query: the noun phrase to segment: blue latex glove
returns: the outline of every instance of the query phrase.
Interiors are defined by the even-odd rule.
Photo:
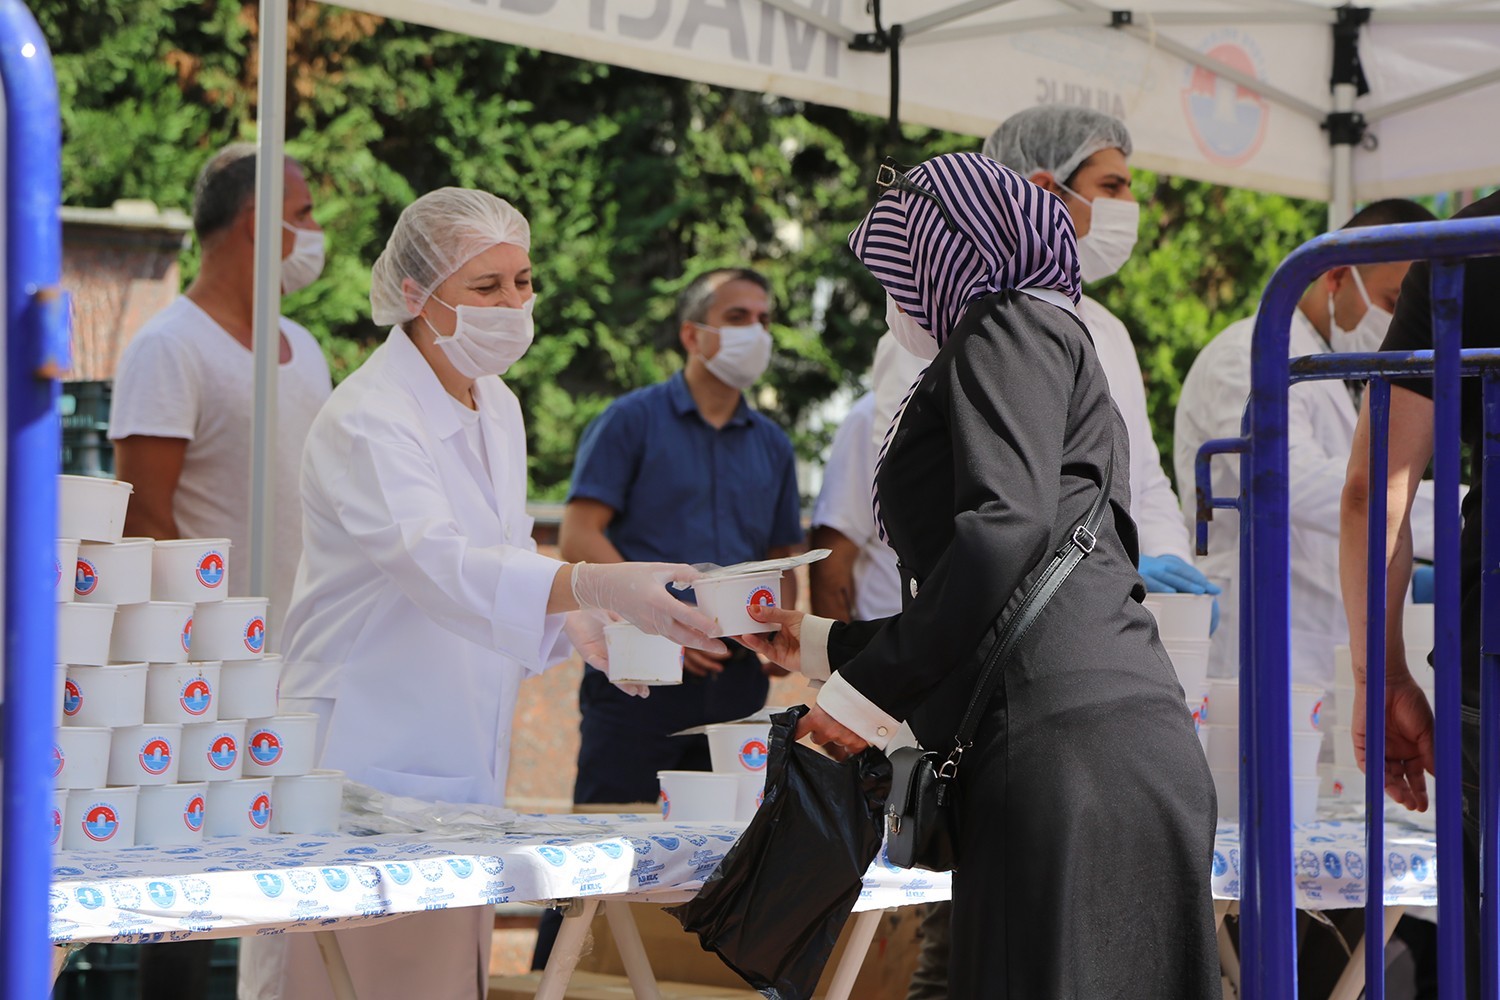
[[[1194,567],[1177,556],[1168,554],[1161,556],[1141,555],[1138,570],[1146,585],[1148,592],[1164,593],[1219,594],[1222,590]]]
[[[1412,578],[1412,586],[1413,602],[1417,604],[1435,604],[1435,568],[1431,565],[1418,565],[1414,567]]]

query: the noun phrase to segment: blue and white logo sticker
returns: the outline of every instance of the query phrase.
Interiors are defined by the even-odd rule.
[[[147,892],[152,901],[159,907],[165,909],[172,907],[175,902],[177,893],[170,883],[158,880],[149,882],[147,886]]]
[[[211,589],[218,588],[224,581],[226,573],[226,563],[222,553],[212,550],[203,555],[199,560],[194,572],[200,584]]]
[[[209,708],[212,702],[212,687],[206,678],[200,676],[191,679],[182,687],[179,699],[182,708],[188,713],[196,716],[203,715]]]
[[[93,593],[97,587],[99,580],[97,569],[91,561],[83,558],[78,558],[76,564],[74,591],[76,596],[87,596]]]
[[[250,736],[248,742],[250,755],[255,762],[263,766],[269,766],[274,764],[281,758],[283,751],[282,741],[278,733],[269,729],[259,729]]]
[[[83,703],[83,696],[80,688],[75,679],[67,678],[64,685],[63,706],[64,714],[69,717],[73,717],[77,715]]]

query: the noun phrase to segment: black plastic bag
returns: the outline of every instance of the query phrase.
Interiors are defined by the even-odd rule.
[[[794,741],[795,729],[809,708],[800,705],[773,716],[764,800],[747,829],[706,881],[696,898],[669,911],[750,985],[771,1000],[802,1000],[810,998],[861,889],[863,877],[882,844],[883,809],[891,784],[891,763],[873,747],[840,764]]]

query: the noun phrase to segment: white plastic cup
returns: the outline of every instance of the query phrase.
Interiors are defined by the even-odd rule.
[[[341,812],[344,772],[333,770],[314,770],[305,775],[278,777],[274,779],[274,793],[275,809],[272,822],[273,833],[281,834],[333,834],[338,832]]]
[[[1216,793],[1218,818],[1221,820],[1234,821],[1238,820],[1239,800],[1239,772],[1237,767],[1233,768],[1211,768],[1211,774]]]
[[[230,541],[225,538],[163,540],[155,542],[153,554],[152,600],[197,604],[214,602],[224,599],[228,592],[228,581]]]
[[[74,589],[77,557],[80,544],[78,539],[60,538],[56,540],[55,575],[56,601],[60,603],[71,603],[75,598]]]
[[[278,654],[270,654],[260,659],[248,660],[227,660],[221,664],[219,691],[219,714],[221,718],[247,719],[268,717],[277,714],[279,680],[283,658]]]
[[[205,835],[210,837],[225,836],[249,836],[264,835],[271,832],[273,814],[273,778],[265,777],[211,783],[207,786],[206,801]]]
[[[268,600],[262,596],[241,598],[227,598],[216,602],[198,605],[194,613],[191,652],[195,660],[242,660],[259,658],[264,655],[266,644],[266,619]]]
[[[138,802],[135,839],[137,846],[169,846],[201,844],[205,824],[207,783],[197,782],[141,788]]]
[[[58,492],[59,509],[57,533],[59,537],[98,542],[118,542],[122,536],[127,505],[133,489],[128,482],[85,476],[64,475],[59,477]]]
[[[1318,774],[1318,763],[1324,734],[1318,731],[1302,732],[1292,732],[1292,774],[1294,779],[1309,778],[1316,778]]]
[[[57,850],[61,847],[62,835],[64,830],[69,790],[61,788],[55,788],[52,802],[50,806],[50,820],[52,833],[50,842],[53,849]]]
[[[770,724],[766,722],[731,723],[706,726],[713,772],[738,774],[751,773],[764,775],[769,755],[769,734]]]
[[[1203,721],[1215,724],[1238,724],[1240,720],[1240,683],[1238,679],[1210,678],[1208,682],[1208,695],[1206,701],[1206,715]]]
[[[1311,776],[1293,776],[1293,822],[1297,824],[1310,823],[1316,821],[1318,813],[1318,802],[1321,779],[1315,774]]]
[[[153,602],[124,606],[118,611],[109,652],[114,661],[141,661],[151,663],[179,663],[187,661],[193,627],[193,605],[180,602]]]
[[[664,637],[643,632],[629,622],[617,622],[605,626],[604,631],[609,662],[609,674],[611,682],[653,685],[673,685],[682,683],[684,651],[681,646]]]
[[[69,792],[66,805],[61,846],[65,850],[117,850],[134,846],[136,829],[139,787],[129,786],[76,789]]]
[[[1290,693],[1292,733],[1321,732],[1323,727],[1324,721],[1323,711],[1328,694],[1324,689],[1303,685],[1292,685]]]
[[[179,779],[184,782],[215,782],[236,780],[242,777],[245,754],[244,745],[247,721],[243,719],[196,722],[184,725],[180,753]]]
[[[182,726],[178,724],[145,724],[114,730],[109,755],[108,784],[112,786],[141,785],[163,785],[176,783],[178,774]]]
[[[151,600],[151,577],[154,542],[151,538],[127,538],[115,543],[85,542],[80,544],[75,564],[74,581],[75,599],[82,602],[121,605],[142,603]]]
[[[659,800],[663,820],[676,822],[731,821],[736,818],[740,791],[739,775],[697,771],[658,771],[658,778],[661,790]]]
[[[752,819],[763,801],[765,780],[764,773],[743,773],[738,776],[738,794],[735,815],[737,821],[747,822]]]
[[[1358,767],[1334,765],[1322,766],[1320,797],[1332,804],[1340,810],[1362,809],[1365,797],[1365,775]]]
[[[54,731],[53,754],[53,778],[55,786],[62,789],[86,789],[102,787],[106,784],[111,750],[111,729],[103,727],[63,727]]]
[[[1186,697],[1202,700],[1208,693],[1208,665],[1211,642],[1207,639],[1190,640],[1186,639],[1164,639],[1163,644]],[[1170,596],[1198,596],[1194,595],[1165,595]]]
[[[296,713],[249,720],[246,727],[244,774],[249,777],[276,777],[305,775],[313,770],[318,717],[311,713]]]
[[[119,663],[99,666],[89,665],[67,665],[62,695],[64,718],[66,726],[105,727],[124,727],[140,725],[145,721],[145,703],[147,668],[145,663]]]
[[[186,663],[152,663],[148,669],[146,683],[146,721],[153,723],[191,723],[218,719],[217,693],[221,666],[218,661],[202,662],[195,661]]]
[[[1352,729],[1350,725],[1342,723],[1328,730],[1327,735],[1333,746],[1334,752],[1334,765],[1341,767],[1357,768],[1358,764],[1354,749],[1352,737]]]
[[[1210,723],[1202,726],[1200,731],[1210,769],[1239,769],[1239,724],[1220,724]]]
[[[777,631],[779,626],[757,621],[748,615],[748,608],[753,605],[780,607],[782,574],[777,570],[762,573],[696,582],[693,586],[698,608],[715,622],[714,636],[727,636]]]
[[[1213,595],[1200,595],[1176,593],[1148,593],[1142,604],[1156,617],[1159,634],[1163,641],[1180,639],[1205,641],[1209,639],[1212,615]]]
[[[63,663],[86,665],[101,665],[111,661],[112,635],[117,615],[113,605],[72,603],[57,605],[57,639],[56,660]],[[114,659],[130,659],[128,656]]]

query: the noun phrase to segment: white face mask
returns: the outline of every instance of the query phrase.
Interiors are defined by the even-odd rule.
[[[1374,304],[1367,292],[1357,268],[1351,267],[1350,271],[1358,291],[1366,306],[1365,314],[1352,329],[1344,330],[1339,326],[1335,317],[1333,292],[1329,293],[1328,303],[1331,349],[1344,353],[1366,353],[1380,351],[1393,317],[1392,313]]]
[[[887,294],[887,309],[886,320],[888,328],[899,345],[909,353],[925,361],[932,361],[940,350],[934,336],[907,313],[901,311],[893,298]]]
[[[454,308],[433,295],[432,299],[453,310],[456,316],[456,325],[453,335],[445,337],[438,333],[435,343],[464,377],[477,378],[486,375],[502,375],[527,351],[534,338],[533,311],[536,300],[535,295],[519,308],[460,305]],[[437,334],[429,320],[428,325]]]
[[[1077,240],[1082,281],[1086,283],[1101,280],[1116,273],[1130,257],[1138,236],[1140,207],[1138,203],[1121,199],[1101,197],[1089,201],[1065,185],[1059,185],[1066,191],[1090,206],[1091,216],[1089,232]]]
[[[695,325],[718,334],[720,343],[717,353],[711,358],[703,358],[704,364],[708,371],[725,384],[740,390],[747,388],[760,378],[769,365],[773,343],[771,335],[760,323],[743,326],[714,327],[699,323]]]
[[[281,282],[283,294],[290,294],[305,288],[318,278],[323,268],[325,259],[325,234],[321,231],[295,227],[283,220],[283,227],[294,233],[294,244],[291,253],[281,261]]]

